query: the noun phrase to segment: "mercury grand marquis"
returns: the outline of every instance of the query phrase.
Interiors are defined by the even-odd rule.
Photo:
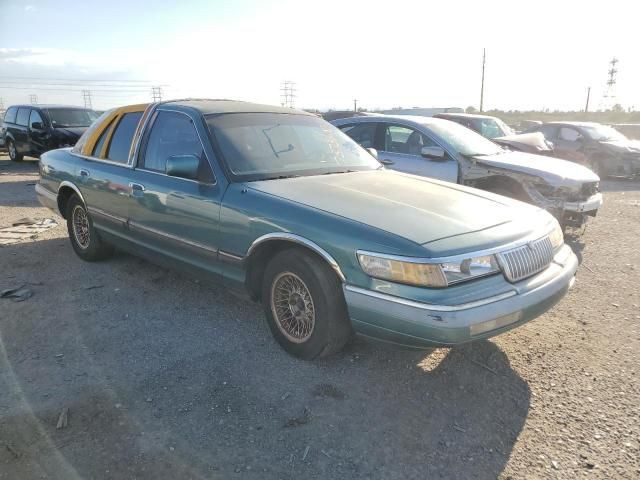
[[[449,346],[493,336],[536,318],[560,300],[571,286],[579,262],[564,240],[558,221],[543,209],[485,191],[387,169],[343,132],[314,115],[290,109],[226,100],[182,100],[124,107],[105,112],[72,147],[50,151],[42,156],[36,192],[41,203],[66,218],[71,245],[81,260],[92,261],[106,259],[116,247],[164,264],[184,268],[190,275],[204,276],[262,302],[271,332],[286,352],[307,360],[340,351],[353,332],[412,347]]]

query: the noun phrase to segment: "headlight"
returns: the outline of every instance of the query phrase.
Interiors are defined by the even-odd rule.
[[[562,228],[556,220],[556,225],[553,231],[549,235],[549,239],[554,250],[554,251],[561,247],[564,243],[564,234]]]
[[[400,283],[426,287],[445,287],[452,284],[499,272],[499,267],[493,255],[463,259],[461,262],[438,264],[398,260],[384,256],[377,256],[372,254],[358,253],[359,262],[364,272],[373,277]]]

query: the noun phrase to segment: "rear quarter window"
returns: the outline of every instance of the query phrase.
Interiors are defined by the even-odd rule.
[[[18,109],[16,108],[18,107],[11,107],[6,111],[5,115],[4,120],[7,123],[15,123]]]
[[[107,154],[107,159],[114,162],[127,164],[134,134],[144,112],[134,112],[124,114],[115,129],[110,142]]]
[[[72,150],[73,152],[78,154],[82,154],[85,146],[88,140],[94,133],[98,129],[107,129],[110,124],[104,124],[106,119],[112,112],[112,110],[105,112],[96,120],[92,124],[82,135]]]

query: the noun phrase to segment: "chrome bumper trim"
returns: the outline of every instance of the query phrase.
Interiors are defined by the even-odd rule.
[[[578,212],[578,213],[590,211],[599,209],[603,203],[603,198],[602,193],[597,193],[585,201],[581,202],[568,202],[564,204],[564,210],[567,211]]]
[[[423,310],[431,311],[452,312],[466,310],[489,304],[515,296],[517,292],[513,290],[497,295],[483,299],[458,305],[441,305],[424,303],[374,291],[346,284],[345,289],[351,292],[365,295],[390,302]]]

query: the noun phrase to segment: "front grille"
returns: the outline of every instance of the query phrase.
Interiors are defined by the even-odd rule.
[[[517,282],[543,270],[550,264],[553,258],[553,248],[548,236],[514,249],[507,251],[498,254],[500,260],[506,277],[510,282]]]
[[[581,191],[581,196],[582,196],[586,199],[596,194],[599,190],[599,182],[595,181],[597,182],[589,182],[582,184]]]

